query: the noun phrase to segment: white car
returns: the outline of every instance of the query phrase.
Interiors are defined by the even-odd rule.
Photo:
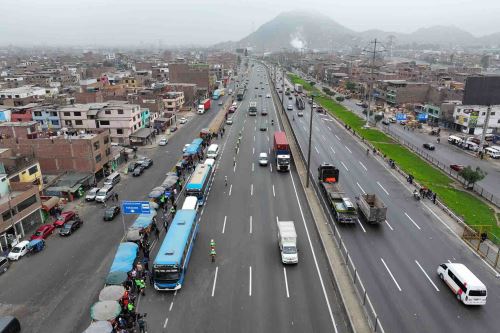
[[[267,166],[268,164],[268,154],[264,152],[263,152],[259,154],[259,165],[263,166]]]
[[[288,104],[287,109],[288,110],[293,110],[293,106],[290,104]]]
[[[7,256],[9,260],[18,260],[28,252],[28,247],[29,241],[22,241],[13,247],[11,251]]]
[[[232,118],[228,118],[226,121],[227,126],[228,125],[232,125],[233,123],[233,122]]]
[[[271,98],[271,95],[270,94],[266,94],[266,98]]]
[[[181,119],[180,117],[179,123],[181,124],[185,124],[187,122],[187,118],[183,117]]]
[[[161,137],[159,143],[160,146],[164,146],[168,143],[168,139],[165,137]]]
[[[185,144],[182,151],[184,152],[182,153],[186,152],[187,148],[191,145],[189,144]]]
[[[231,106],[236,108],[237,106],[237,102],[233,102],[232,104],[233,105]]]
[[[219,106],[223,105],[223,101],[221,99],[218,103]]]
[[[88,201],[94,201],[97,194],[100,189],[101,188],[95,187],[93,188],[87,192],[86,197],[85,195],[85,200]]]

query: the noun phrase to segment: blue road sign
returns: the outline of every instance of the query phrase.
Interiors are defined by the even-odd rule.
[[[398,121],[402,121],[407,119],[407,118],[406,114],[402,113],[397,113],[396,116],[396,120]]]
[[[135,214],[142,214],[147,215],[151,214],[150,202],[146,201],[123,201],[122,204],[122,213],[126,215]]]

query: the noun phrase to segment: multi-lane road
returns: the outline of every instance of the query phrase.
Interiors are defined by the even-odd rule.
[[[411,195],[411,188],[378,159],[366,155],[366,148],[357,143],[345,129],[330,116],[314,112],[311,158],[311,170],[315,176],[319,163],[327,162],[335,164],[340,170],[340,183],[345,191],[351,198],[362,193],[376,193],[388,206],[387,221],[381,225],[371,226],[361,220],[354,226],[341,227],[341,234],[369,294],[386,332],[490,332],[497,331],[500,326],[500,282],[495,272],[483,263],[443,222],[444,216],[428,201],[416,202]],[[450,290],[437,276],[436,271],[439,264],[448,261],[465,263],[488,287],[488,303],[481,307],[468,307],[458,302]],[[307,153],[310,106],[308,103],[303,117],[298,117],[296,110],[286,112],[303,152]],[[285,98],[284,105],[294,102]]]
[[[257,72],[254,68],[250,73],[247,93],[233,117],[233,125],[227,126],[224,137],[215,141],[221,148],[206,205],[200,209],[200,229],[190,262],[185,285],[177,292],[151,292],[140,300],[139,311],[148,313],[148,323],[151,330],[157,332],[345,332],[351,331],[341,302],[327,268],[327,264],[295,169],[288,173],[277,173],[271,157],[268,167],[258,165],[258,154],[265,151],[272,156],[273,131],[281,128],[279,124],[270,125],[270,119],[278,119],[272,99],[264,97],[271,91],[264,71]],[[281,263],[277,240],[276,220],[291,220],[295,222],[299,241],[299,264],[292,266],[285,266]],[[209,241],[213,238],[217,244],[217,258],[215,263],[210,262],[209,254]],[[254,117],[246,115],[250,100],[258,103],[259,114]],[[242,138],[238,153],[235,155],[235,146],[240,133]],[[259,115],[264,106],[270,113],[266,116]],[[267,124],[268,131],[260,131],[261,124]],[[227,187],[223,181],[227,175],[228,181]]]
[[[55,234],[48,239],[45,250],[33,256],[23,258],[18,262],[13,263],[8,271],[0,276],[0,315],[13,314],[19,318],[23,327],[23,332],[52,332],[56,333],[81,332],[90,324],[90,307],[97,299],[119,243],[123,236],[123,228],[120,216],[111,222],[102,222],[103,207],[95,203],[84,203],[77,209],[84,222],[83,227],[68,238],[63,238]],[[197,136],[201,129],[207,127],[219,108],[218,103],[213,103],[211,110],[204,115],[193,115],[185,125],[177,131],[166,146],[148,149],[139,149],[139,155],[150,156],[155,164],[140,177],[122,176],[122,181],[115,186],[121,200],[145,200],[150,190],[163,182],[165,175],[176,163],[181,156],[184,144],[189,143]],[[134,217],[125,217],[126,224],[130,226]]]

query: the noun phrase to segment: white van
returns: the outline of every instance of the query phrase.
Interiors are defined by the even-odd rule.
[[[437,272],[438,276],[446,283],[456,296],[458,300],[467,305],[482,305],[486,304],[487,292],[486,286],[464,265],[459,263],[443,263],[438,267]]]
[[[484,149],[485,153],[491,158],[496,159],[500,158],[500,151],[491,147],[489,147]]]
[[[96,197],[95,195],[95,200],[96,202],[100,202],[102,203],[107,201],[113,194],[112,187],[110,186],[105,186],[98,191]]]
[[[448,138],[448,142],[452,144],[458,145],[462,143],[463,141],[463,139],[457,136],[451,135]]]
[[[107,186],[113,186],[117,184],[120,181],[121,177],[119,173],[117,172],[115,172],[113,173],[107,177],[105,181],[104,180],[104,185]]]
[[[218,155],[219,150],[219,146],[216,144],[211,144],[208,149],[207,152],[207,157],[210,158],[216,159]]]
[[[197,211],[199,206],[198,202],[198,198],[194,196],[187,196],[184,201],[182,208],[183,210],[188,209],[195,210]]]

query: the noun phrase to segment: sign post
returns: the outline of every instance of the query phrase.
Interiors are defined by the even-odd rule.
[[[121,202],[122,218],[122,222],[124,230],[124,236],[126,233],[126,228],[125,224],[124,215],[150,215],[151,213],[151,209],[149,201],[123,201]]]

